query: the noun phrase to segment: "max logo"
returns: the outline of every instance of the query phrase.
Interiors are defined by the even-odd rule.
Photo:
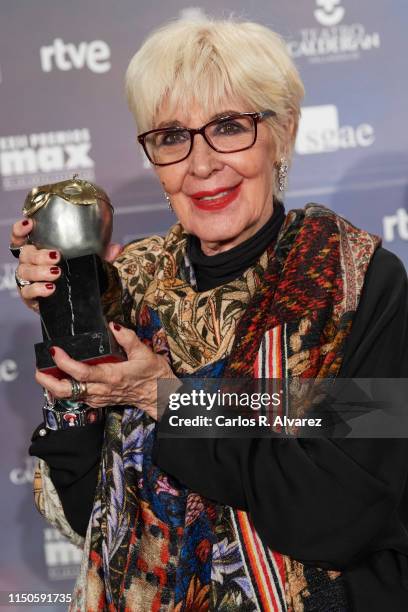
[[[91,144],[86,142],[80,143],[42,147],[37,149],[31,148],[26,148],[22,150],[12,151],[0,153],[0,172],[2,176],[7,176],[27,174],[39,172],[43,173],[60,170],[66,170],[84,168],[93,168],[94,163],[89,154]]]
[[[78,46],[72,43],[65,43],[61,38],[56,38],[52,45],[40,47],[41,68],[45,72],[50,72],[53,68],[53,63],[57,69],[64,71],[68,71],[74,68],[81,69],[87,66],[89,70],[95,73],[105,73],[111,68],[110,57],[110,49],[107,43],[101,40],[96,40],[89,42],[80,42]]]
[[[336,5],[340,5],[340,0],[316,0],[316,5],[321,8],[315,9],[314,14],[317,21],[323,26],[328,27],[336,25],[343,19],[345,12],[344,8]]]

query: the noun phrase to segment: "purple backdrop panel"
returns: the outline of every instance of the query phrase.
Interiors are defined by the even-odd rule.
[[[308,200],[323,203],[341,213],[357,225],[382,236],[384,246],[394,252],[408,265],[408,132],[405,127],[408,102],[408,83],[402,68],[408,49],[406,30],[408,6],[405,0],[394,0],[391,13],[389,0],[325,0],[230,2],[208,0],[193,8],[178,0],[141,2],[100,0],[39,0],[33,4],[3,0],[0,9],[0,264],[1,349],[0,354],[1,463],[0,476],[2,488],[0,558],[0,591],[71,592],[81,553],[41,519],[34,507],[32,493],[33,460],[27,454],[31,433],[41,420],[41,391],[34,382],[33,344],[41,338],[38,317],[21,304],[14,283],[15,262],[7,250],[11,223],[20,216],[25,195],[32,186],[69,178],[76,172],[106,188],[115,207],[114,241],[122,243],[153,233],[163,233],[176,220],[168,208],[159,183],[136,144],[136,131],[125,101],[123,81],[127,63],[150,31],[169,19],[206,13],[219,17],[233,15],[266,24],[282,34],[305,82],[306,95],[286,201],[286,208],[302,207]]]

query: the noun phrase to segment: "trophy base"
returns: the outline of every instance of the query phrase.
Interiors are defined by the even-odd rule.
[[[110,330],[107,328],[103,330],[84,333],[72,336],[61,337],[35,344],[36,362],[37,368],[44,373],[52,375],[57,378],[67,378],[67,374],[59,369],[54,362],[49,351],[52,346],[60,347],[73,359],[84,362],[90,365],[105,363],[112,363],[126,361],[127,358],[122,348],[119,346]]]

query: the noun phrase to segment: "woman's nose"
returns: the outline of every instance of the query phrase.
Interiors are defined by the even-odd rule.
[[[212,149],[201,134],[196,134],[194,138],[192,150],[189,157],[190,164],[189,169],[190,173],[196,176],[199,176],[203,178],[210,175],[215,170],[221,168],[223,164],[219,157],[220,154]]]

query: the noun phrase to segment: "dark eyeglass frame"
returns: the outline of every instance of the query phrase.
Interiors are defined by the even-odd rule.
[[[142,146],[147,157],[151,163],[157,166],[168,166],[185,160],[190,154],[192,150],[194,142],[194,138],[197,134],[201,134],[210,147],[217,152],[226,154],[243,151],[249,149],[255,144],[257,137],[257,127],[259,122],[265,119],[277,115],[274,111],[268,109],[260,112],[246,112],[227,115],[214,119],[197,129],[182,127],[177,127],[159,128],[147,131],[138,135],[137,139]],[[239,118],[240,117],[247,117],[252,118],[254,130],[254,137],[252,143],[245,147],[229,151],[221,151],[214,146],[209,140],[204,131],[210,126],[226,120]],[[160,163],[153,161],[149,154],[145,141],[146,137],[154,133],[163,132],[167,131],[171,132],[178,131],[188,132],[190,136],[190,147],[187,154],[183,158],[173,162]]]

